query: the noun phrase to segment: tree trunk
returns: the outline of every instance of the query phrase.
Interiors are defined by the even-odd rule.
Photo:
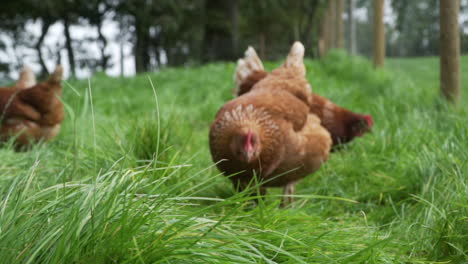
[[[150,57],[148,53],[149,52],[148,47],[149,30],[145,23],[135,16],[136,42],[134,48],[135,64],[135,68],[137,73],[145,72],[149,70],[149,61]]]
[[[50,22],[46,21],[43,21],[41,29],[41,34],[36,44],[35,43],[35,48],[38,54],[38,56],[39,62],[41,66],[41,70],[43,75],[49,75],[49,71],[48,71],[47,67],[43,58],[42,50],[41,49],[43,41],[48,32],[48,30],[50,26]]]
[[[349,0],[348,3],[347,9],[348,17],[347,26],[348,24],[348,50],[350,54],[356,54],[356,29],[354,15],[355,4],[355,0]]]
[[[261,59],[265,59],[266,51],[265,52],[266,47],[265,42],[265,35],[262,31],[259,35],[259,47],[260,57]]]
[[[62,48],[58,47],[56,53],[56,65],[60,65],[62,64],[62,60],[61,49]],[[59,46],[58,44],[57,46]]]
[[[321,22],[316,26],[318,12],[320,3],[319,0],[308,0],[313,3],[310,8],[306,11],[304,16],[305,22],[302,22],[300,28],[300,35],[299,39],[301,40],[305,47],[313,47],[312,52],[308,54],[310,54],[314,57],[320,56],[320,45],[319,47],[320,42],[314,45],[315,41],[322,38],[321,29]]]
[[[335,0],[331,0],[328,4],[328,7],[322,19],[321,29],[319,44],[319,56],[322,57],[326,55],[330,49],[334,47],[334,37],[335,33],[334,26],[334,15],[336,10]]]
[[[328,51],[330,49],[335,48],[337,47],[336,38],[336,18],[337,0],[330,0],[329,6],[328,31],[329,39],[328,46],[326,50]]]
[[[315,22],[315,18],[317,13],[317,1],[315,0],[314,1],[310,1],[314,3],[313,9],[305,11],[304,22],[300,23],[301,24],[299,32],[299,39],[311,45],[310,41],[314,36],[315,33],[317,33],[317,29],[321,29],[312,23]],[[306,45],[303,43],[306,47],[310,45]]]
[[[373,51],[374,65],[377,69],[377,67],[383,67],[384,63],[385,53],[385,35],[383,18],[384,12],[384,0],[374,0],[374,46]]]
[[[324,57],[326,54],[328,50],[329,44],[329,34],[328,29],[329,23],[328,18],[329,20],[329,10],[327,10],[323,16],[321,20],[320,29],[320,34],[318,46],[319,52],[319,57]]]
[[[157,48],[156,46],[153,50],[155,61],[156,64],[158,68],[162,68],[163,66],[160,59],[161,53],[160,54],[160,49],[159,44]]]
[[[290,20],[292,33],[292,38],[289,42],[300,41],[304,44],[304,39],[303,41],[300,37],[300,26],[302,18],[299,14],[302,12],[302,13],[306,13],[306,10],[301,7],[301,5],[300,1],[290,1],[289,6],[291,14],[296,14],[291,16]]]
[[[453,103],[458,103],[460,98],[460,79],[459,75],[460,71],[460,34],[458,21],[460,4],[459,0],[440,0],[440,81],[441,91],[444,97]]]
[[[239,46],[239,4],[238,0],[230,0],[229,10],[231,25],[232,47],[232,51],[233,57],[237,57],[238,56]]]
[[[238,15],[238,1],[224,0],[207,0],[205,3],[205,9],[206,13],[205,17],[204,40],[203,54],[205,63],[207,61],[234,60],[239,55],[235,53],[234,46],[239,45],[236,43],[238,40],[238,27],[237,23]],[[222,22],[228,19],[230,25]]]
[[[105,71],[107,68],[109,59],[109,55],[106,55],[105,50],[107,47],[107,40],[103,34],[102,29],[102,18],[99,18],[99,21],[97,25],[98,37],[101,43],[100,48],[101,55],[101,59],[100,63],[101,65],[102,71]]]
[[[122,39],[121,39],[119,44],[120,60],[120,74],[122,78],[124,75],[124,62],[125,58],[124,49],[124,43]]]
[[[336,19],[336,47],[340,49],[343,48],[343,23],[342,18],[344,6],[344,0],[337,0]]]
[[[293,41],[297,41],[301,40],[300,37],[300,28],[298,19],[295,19],[293,27]]]
[[[325,26],[323,26],[327,23],[325,22],[326,18],[324,17],[322,20],[320,27],[320,35],[318,41],[318,54],[320,58],[324,56],[325,54],[325,44],[326,39]]]
[[[66,41],[65,44],[67,51],[70,68],[71,75],[76,78],[76,74],[75,67],[76,66],[75,61],[74,54],[72,44],[72,40],[70,35],[69,26],[69,21],[68,17],[65,17],[63,23],[64,21],[64,29],[65,37]]]

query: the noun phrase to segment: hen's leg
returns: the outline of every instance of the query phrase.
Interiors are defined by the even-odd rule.
[[[283,197],[280,207],[284,207],[293,202],[294,202],[294,198],[291,196],[294,195],[295,190],[295,186],[296,182],[290,182],[284,187],[283,192]]]

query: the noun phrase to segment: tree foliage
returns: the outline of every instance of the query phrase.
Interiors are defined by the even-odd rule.
[[[49,72],[45,60],[55,56],[55,61],[61,61],[61,50],[65,54],[73,75],[76,67],[84,67],[94,70],[104,70],[110,66],[111,62],[107,48],[108,42],[103,31],[103,24],[106,19],[118,22],[121,31],[117,41],[128,41],[133,47],[133,55],[137,72],[147,71],[166,65],[179,65],[192,62],[201,62],[223,60],[232,60],[241,55],[247,45],[253,45],[260,49],[262,54],[268,58],[276,58],[286,50],[292,41],[301,39],[309,48],[315,48],[318,23],[320,19],[320,8],[327,2],[323,0],[300,0],[292,2],[284,0],[265,0],[259,1],[237,0],[101,0],[45,0],[41,1],[29,0],[7,0],[0,11],[0,28],[16,40],[15,47],[22,45],[26,48],[33,48],[36,52],[36,60],[41,66],[44,73]],[[87,55],[85,46],[89,40],[74,38],[71,28],[77,25],[93,26],[97,31],[97,36],[94,40],[99,46],[99,54],[98,58]],[[61,45],[52,48],[44,46],[44,40],[49,33],[49,28],[56,23],[63,25],[63,40]],[[27,22],[40,24],[40,36],[34,36],[25,30]]]
[[[395,45],[398,49],[394,49],[395,55],[404,56],[416,56],[433,55],[438,54],[439,46],[439,19],[439,0],[415,0],[411,1],[397,0],[393,0],[391,3],[396,15],[396,20],[395,31],[397,34]]]
[[[118,58],[111,56],[109,44],[132,46],[131,55],[137,72],[149,71],[167,65],[171,66],[202,63],[212,61],[231,61],[240,56],[247,46],[252,45],[257,49],[263,59],[278,59],[282,57],[292,42],[300,39],[305,45],[309,55],[317,54],[320,35],[323,31],[323,19],[326,15],[329,1],[323,0],[260,0],[256,1],[244,0],[44,0],[3,0],[0,11],[0,56],[0,66],[3,72],[15,71],[21,66],[26,57],[40,65],[43,73],[48,73],[51,62],[68,63],[73,74],[80,69],[86,69],[91,72],[97,70],[104,71],[118,62]],[[388,56],[418,56],[438,54],[438,0],[391,0],[391,9],[396,21],[386,24],[386,48]],[[369,55],[372,50],[372,27],[373,13],[371,0],[355,0],[356,8],[368,11],[356,18],[356,36],[358,53]],[[64,31],[57,44],[53,45],[47,43],[51,28],[60,24]],[[97,32],[90,37],[74,36],[74,28],[78,26],[85,26]],[[106,33],[105,23],[109,21],[118,24],[118,33],[112,40]],[[32,24],[38,27],[37,32],[28,31],[27,26]],[[462,0],[462,14],[468,5],[468,1]],[[468,38],[464,32],[461,38],[462,43],[466,43]],[[462,44],[462,51],[468,51],[468,45]],[[90,44],[99,47],[91,51]],[[1,61],[5,56],[11,59]],[[8,50],[8,45],[16,47]]]

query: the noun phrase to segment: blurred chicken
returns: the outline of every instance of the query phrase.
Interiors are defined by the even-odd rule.
[[[350,142],[356,137],[361,137],[366,133],[371,131],[373,124],[373,120],[371,116],[372,115],[355,113],[347,109],[340,107],[329,100],[314,93],[309,99],[310,111],[318,116],[321,120],[323,125],[330,133],[332,137],[334,146],[344,144]]]
[[[298,87],[289,85],[290,78],[288,74],[294,74],[294,72],[286,72],[280,69],[274,70],[271,74],[265,70],[261,61],[253,48],[249,47],[245,53],[244,59],[239,59],[234,77],[237,87],[237,95],[239,96],[252,90],[261,89],[268,89],[272,90],[283,89],[294,94],[297,97],[308,104],[311,113],[316,114],[321,120],[322,124],[330,133],[332,137],[334,146],[347,143],[351,141],[356,137],[362,136],[366,133],[371,131],[373,125],[373,121],[371,115],[358,114],[334,104],[333,102],[316,94],[311,93],[311,87],[305,79]],[[275,75],[283,79],[282,82],[268,83],[272,81],[265,77]],[[305,68],[301,68],[305,72]]]
[[[41,140],[48,140],[56,136],[60,129],[60,124],[63,119],[63,107],[62,103],[58,97],[61,95],[61,81],[63,73],[62,67],[58,66],[54,73],[44,82],[35,85],[35,78],[31,71],[23,70],[19,80],[15,86],[8,88],[0,88],[0,141],[5,141],[12,137],[16,137],[14,142],[20,147],[26,146],[33,142]],[[30,87],[31,83],[34,86]]]
[[[18,149],[23,149],[31,144],[42,140],[47,141],[52,139],[57,136],[60,130],[60,124],[52,126],[40,126],[35,122],[27,120],[21,119],[10,119],[3,123],[0,128],[0,142],[8,140],[13,137],[15,138],[15,143]]]
[[[36,78],[31,68],[27,66],[23,66],[23,68],[20,74],[19,80],[16,82],[15,87],[16,88],[21,89],[25,89],[30,88],[35,85],[37,84]]]
[[[308,105],[308,98],[311,92],[311,87],[305,77],[306,70],[302,60],[304,52],[304,46],[299,42],[294,43],[289,55],[283,66],[274,70],[269,74],[265,72],[261,61],[253,48],[249,47],[245,53],[246,58],[238,60],[238,64],[235,76],[235,81],[238,87],[238,96],[251,90],[265,89],[270,91],[277,90],[287,91]],[[301,58],[300,61],[296,58]],[[271,78],[266,78],[268,76]]]
[[[309,107],[300,92],[307,83],[305,79],[305,70],[303,62],[304,49],[301,43],[294,43],[284,65],[276,70],[256,85],[255,89],[226,103],[218,112],[214,121],[211,126],[209,138],[212,157],[217,166],[226,176],[230,176],[235,186],[241,190],[247,187],[256,174],[262,184],[260,188],[262,194],[266,192],[266,187],[284,187],[284,196],[283,205],[292,201],[291,196],[294,192],[294,186],[297,181],[320,168],[321,164],[327,161],[332,141],[330,135],[326,129],[321,126],[319,118],[314,114],[310,113]],[[287,80],[288,90],[280,89],[269,89],[266,85],[284,84]]]

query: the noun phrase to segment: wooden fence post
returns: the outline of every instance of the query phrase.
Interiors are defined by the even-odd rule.
[[[383,17],[384,15],[384,0],[374,0],[374,40],[373,51],[374,65],[377,69],[377,67],[383,67],[384,63],[385,55],[385,33]]]
[[[460,94],[460,36],[458,20],[460,3],[459,0],[440,0],[440,88],[443,95],[446,98],[451,102],[455,104],[459,102]]]

